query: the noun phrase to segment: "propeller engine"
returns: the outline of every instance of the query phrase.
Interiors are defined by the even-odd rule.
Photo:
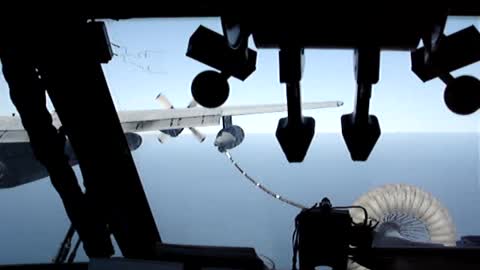
[[[181,128],[176,129],[160,130],[163,134],[160,134],[158,138],[159,142],[164,143],[169,135],[171,137],[176,137],[180,135],[183,131],[185,129]],[[164,108],[169,109],[174,109],[174,107],[166,97],[166,96],[161,93],[156,97],[156,99]],[[197,140],[201,143],[205,140],[206,136],[197,129],[193,127],[190,127],[189,129]],[[197,104],[196,102],[192,100],[188,105],[187,108],[192,108],[198,105]]]
[[[223,116],[222,119],[223,127],[217,134],[216,138],[214,142],[214,146],[221,152],[235,148],[243,142],[245,135],[244,131],[240,126],[236,125],[232,125],[232,116]],[[161,143],[165,143],[168,137],[176,137],[183,132],[183,128],[176,129],[160,130],[161,132],[157,139]],[[156,98],[157,101],[162,104],[163,107],[167,109],[174,109],[174,107],[166,97],[166,96],[160,93]],[[190,127],[189,129],[199,142],[203,142],[205,140],[206,136],[194,127]],[[197,106],[197,102],[193,100],[188,104],[187,108],[192,108]]]

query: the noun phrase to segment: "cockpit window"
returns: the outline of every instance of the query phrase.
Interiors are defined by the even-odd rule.
[[[288,163],[275,136],[279,119],[287,115],[284,105],[286,101],[285,86],[279,82],[278,49],[259,49],[256,70],[246,81],[229,78],[230,93],[223,110],[234,115],[230,118],[210,113],[192,101],[191,84],[197,74],[211,68],[186,56],[190,35],[201,25],[221,34],[220,18],[181,18],[175,19],[157,19],[105,20],[114,56],[103,68],[120,119],[131,119],[123,127],[162,240],[168,243],[254,247],[257,252],[274,260],[279,269],[291,267],[293,221],[300,209],[276,199],[277,195],[301,205],[310,206],[327,196],[334,205],[350,205],[375,188],[401,184],[403,193],[412,186],[428,193],[441,203],[455,227],[454,237],[480,234],[480,182],[479,113],[463,116],[452,113],[444,103],[444,84],[439,78],[423,83],[411,70],[410,53],[387,51],[381,53],[380,81],[374,85],[370,102],[370,113],[378,117],[382,133],[367,162],[353,162],[342,137],[341,116],[353,112],[356,84],[354,77],[352,50],[305,50],[306,61],[301,86],[304,105],[303,115],[313,117],[316,121],[314,138],[303,163]],[[0,226],[0,264],[51,262],[70,224],[60,200],[43,169],[35,161],[30,151],[23,151],[17,155],[6,149],[9,144],[17,150],[23,142],[9,142],[0,144],[0,178],[13,177],[22,183],[15,187],[0,186],[0,212],[3,216]],[[448,19],[445,33],[450,34],[472,25],[480,29],[480,19],[457,17]],[[1,116],[18,117],[8,95],[8,86],[2,78],[0,82]],[[471,75],[480,79],[480,64],[476,63],[453,72],[452,76]],[[88,259],[81,248],[76,257],[80,262]],[[325,107],[316,107],[315,102],[333,102]],[[72,163],[80,180],[81,174],[76,162]],[[262,186],[273,192],[272,196],[257,186]],[[395,219],[396,215],[389,213],[385,220]],[[157,121],[161,115],[171,115],[162,121]],[[188,110],[195,110],[195,115],[189,118]],[[249,45],[255,49],[254,40],[249,40]],[[120,251],[116,246],[116,256]]]

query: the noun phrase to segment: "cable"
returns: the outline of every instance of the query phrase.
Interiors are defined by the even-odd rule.
[[[301,204],[297,203],[282,196],[272,191],[257,181],[247,174],[233,158],[229,152],[228,150],[224,152],[227,157],[237,170],[248,180],[252,183],[258,188],[272,197],[285,203],[298,208],[302,209],[307,209],[307,207]]]
[[[226,156],[229,160],[234,166],[244,177],[258,188],[272,197],[285,203],[303,210],[311,209],[303,205],[290,200],[272,191],[260,183],[247,174],[233,158],[233,157],[228,150],[224,152]],[[297,222],[296,222],[294,231],[292,237],[293,254],[292,261],[292,270],[296,270],[296,266],[298,249],[298,237]],[[264,256],[273,263],[273,270],[275,270],[275,264],[268,257]]]
[[[316,203],[313,207],[309,208],[303,205],[290,200],[272,191],[257,181],[247,174],[233,158],[233,157],[228,150],[224,152],[226,156],[234,166],[244,177],[258,188],[272,197],[285,203],[290,205],[307,211],[315,208],[319,206],[319,203]],[[367,210],[362,206],[342,206],[332,207],[332,209],[353,209],[351,208],[361,209],[364,213],[364,220],[363,224],[359,224],[353,223],[353,225],[360,226],[366,226],[374,228],[379,224],[379,221],[372,219],[368,222],[369,219]],[[297,270],[297,257],[299,245],[298,230],[298,222],[296,219],[295,224],[295,228],[292,237],[293,256],[292,257],[292,270]],[[266,258],[273,263],[267,256],[259,255]],[[372,221],[376,221],[376,225],[372,225]],[[273,270],[276,268],[272,268]]]

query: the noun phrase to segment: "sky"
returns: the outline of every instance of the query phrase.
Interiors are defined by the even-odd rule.
[[[248,173],[275,191],[292,199],[308,205],[318,201],[324,196],[329,196],[334,204],[350,204],[359,196],[373,187],[387,183],[410,183],[425,189],[439,198],[450,211],[457,224],[460,235],[478,233],[480,215],[473,206],[480,205],[479,151],[478,134],[439,134],[446,132],[478,132],[479,125],[478,112],[470,116],[458,116],[448,111],[443,102],[443,83],[438,80],[422,83],[410,70],[410,55],[405,52],[383,52],[381,60],[381,81],[374,87],[370,113],[377,115],[384,133],[401,132],[406,134],[383,134],[367,162],[361,163],[351,161],[340,133],[340,115],[352,112],[355,86],[353,74],[353,52],[348,50],[307,50],[305,71],[302,83],[303,101],[343,100],[344,107],[304,112],[317,120],[317,136],[302,164],[288,164],[274,136],[277,121],[287,113],[257,116],[242,116],[234,119],[247,133],[244,143],[232,152]],[[212,147],[214,137],[210,135],[202,145],[189,136],[182,136],[165,144],[159,144],[153,136],[144,136],[144,143],[133,155],[158,227],[166,242],[177,243],[254,246],[258,252],[274,259],[283,270],[289,268],[291,226],[298,209],[283,205],[257,190],[234,170],[230,163]],[[168,96],[174,106],[183,107],[191,101],[190,84],[197,73],[210,68],[185,56],[189,36],[201,24],[219,32],[221,28],[218,18],[182,19],[107,21],[108,31],[117,56],[103,67],[117,110],[136,110],[160,108],[154,99],[160,91]],[[0,240],[0,263],[47,262],[52,258],[69,225],[59,198],[47,180],[42,180],[13,189],[0,190]],[[256,72],[244,82],[230,78],[231,94],[226,105],[285,103],[285,90],[278,80],[278,51],[260,49]],[[0,77],[0,114],[9,114],[15,110],[10,103],[6,83]],[[457,19],[448,21],[447,34],[475,23],[480,28],[479,20]],[[470,74],[480,77],[480,62],[458,71],[453,75]],[[207,133],[217,132],[219,127],[200,129]],[[85,260],[85,255],[80,251],[79,258]]]
[[[200,24],[221,33],[220,19],[216,18],[186,18],[182,19],[145,19],[114,21],[110,20],[106,21],[108,31],[116,56],[103,68],[118,110],[136,110],[161,108],[154,99],[160,92],[164,93],[176,107],[185,107],[192,100],[190,86],[194,77],[200,72],[211,68],[185,56],[189,37]],[[423,83],[410,71],[410,56],[408,52],[382,52],[380,82],[374,86],[371,102],[371,114],[378,116],[383,132],[458,132],[479,131],[478,113],[468,116],[459,116],[452,113],[444,106],[443,95],[444,84],[438,79]],[[349,50],[316,50],[310,49],[305,52],[305,71],[301,82],[303,101],[341,100],[346,104],[341,108],[332,108],[313,111],[303,111],[304,115],[313,116],[317,122],[317,132],[337,132],[341,130],[340,115],[352,112],[356,86],[353,70],[353,52]],[[230,96],[225,105],[280,103],[286,103],[285,86],[279,83],[278,66],[278,50],[270,49],[258,49],[257,70],[244,82],[230,77]],[[272,133],[276,128],[279,117],[286,117],[285,113],[257,116],[236,117],[233,121],[241,126],[249,133]],[[479,20],[475,18],[456,18],[448,20],[446,34],[452,33],[472,24],[480,26]],[[15,111],[8,98],[8,87],[1,77],[0,84],[0,114],[9,114]],[[480,77],[480,62],[454,72],[455,76],[468,74]],[[218,128],[205,128],[204,133],[216,132]],[[251,37],[250,43],[251,47],[255,46]]]

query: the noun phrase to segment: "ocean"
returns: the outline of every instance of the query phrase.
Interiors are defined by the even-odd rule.
[[[376,187],[392,183],[402,183],[415,185],[432,194],[448,209],[456,225],[458,237],[463,235],[480,234],[479,138],[477,133],[387,133],[382,135],[367,162],[352,162],[341,134],[331,133],[324,134],[320,133],[315,138],[303,163],[291,164],[287,162],[273,134],[247,134],[244,142],[230,153],[247,173],[275,192],[304,205],[312,205],[327,196],[334,205],[350,205],[361,195]],[[213,146],[214,135],[210,136],[202,145],[192,137],[185,135],[160,144],[153,135],[146,135],[142,146],[133,154],[142,182],[163,241],[170,243],[209,245],[248,246],[254,247],[258,253],[269,257],[275,261],[277,268],[286,269],[291,267],[293,220],[300,210],[270,197],[249,182],[237,171],[224,154],[219,153]],[[11,189],[0,190],[0,251],[0,264],[49,262],[55,255],[69,225],[59,198],[48,181],[45,179]],[[82,250],[78,255],[78,260],[87,260]]]

